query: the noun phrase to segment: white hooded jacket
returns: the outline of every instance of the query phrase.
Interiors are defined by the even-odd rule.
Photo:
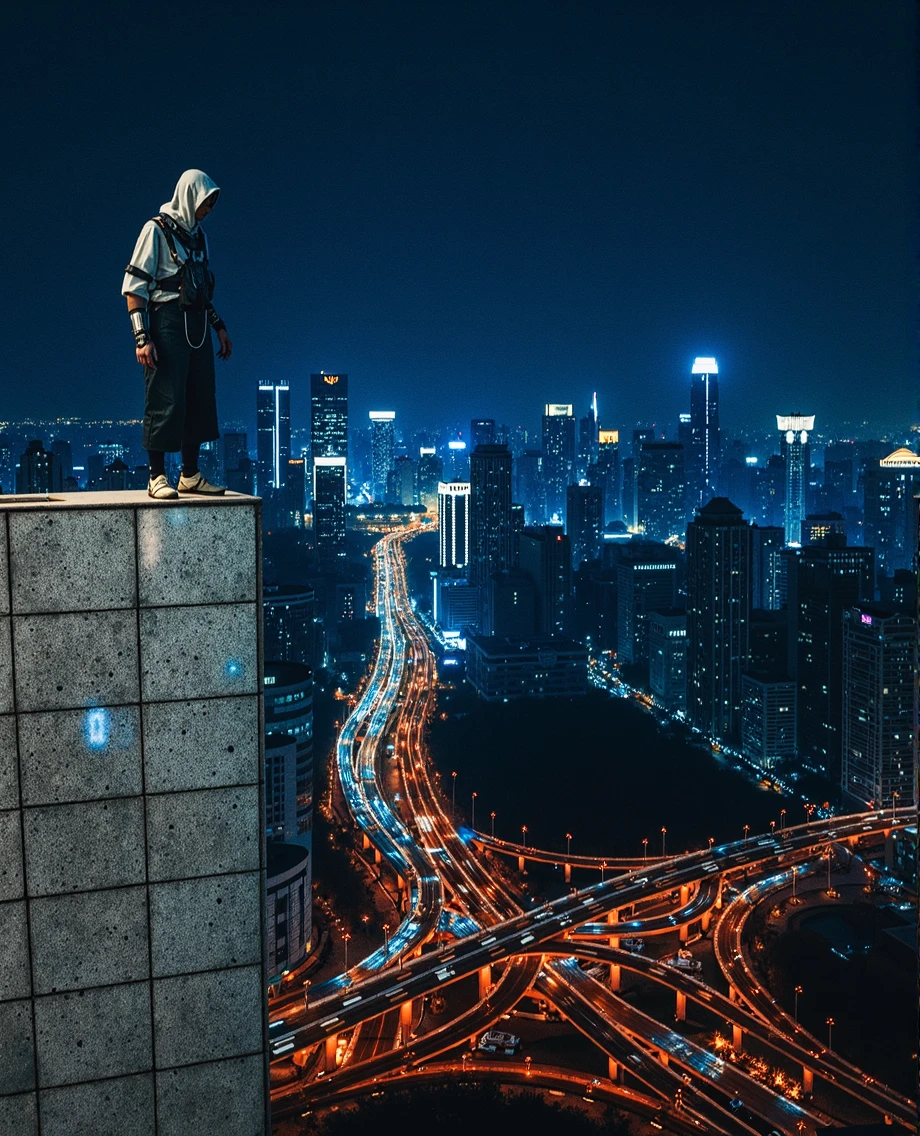
[[[174,300],[178,295],[178,291],[167,292],[155,287],[153,282],[175,275],[176,267],[159,226],[151,219],[142,228],[128,267],[138,269],[144,276],[126,270],[122,286],[122,295],[136,294],[151,302],[158,303]],[[181,174],[171,201],[162,204],[159,212],[169,216],[191,235],[199,229],[194,212],[210,194],[221,192],[209,176],[200,170],[190,169]],[[176,241],[176,252],[180,263],[186,258],[181,242]]]

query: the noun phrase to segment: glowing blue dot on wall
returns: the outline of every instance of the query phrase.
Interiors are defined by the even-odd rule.
[[[226,675],[231,678],[237,678],[243,675],[243,667],[239,660],[233,659],[229,659],[225,665]]]
[[[87,711],[84,717],[83,733],[86,744],[89,749],[96,750],[104,749],[108,745],[111,728],[111,714],[109,710],[102,708],[95,708]]]

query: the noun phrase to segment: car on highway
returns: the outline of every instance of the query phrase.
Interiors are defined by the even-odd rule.
[[[520,1038],[516,1035],[502,1031],[494,1030],[489,1030],[480,1037],[477,1048],[480,1052],[499,1053],[513,1057],[520,1045]]]
[[[698,961],[691,958],[682,958],[677,955],[661,960],[666,966],[691,973],[699,973],[702,969],[702,964]]]
[[[623,949],[632,953],[641,953],[645,948],[644,940],[640,938],[625,938],[620,941]]]

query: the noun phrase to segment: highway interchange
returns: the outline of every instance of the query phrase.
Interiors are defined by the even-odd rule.
[[[343,802],[376,858],[390,866],[403,892],[405,916],[383,947],[332,980],[313,987],[308,998],[289,996],[272,1005],[273,1062],[279,1067],[298,1057],[304,1076],[280,1081],[273,1090],[273,1117],[279,1119],[376,1090],[389,1079],[424,1078],[435,1058],[447,1056],[454,1073],[489,1078],[521,1083],[521,1061],[483,1064],[456,1055],[459,1047],[502,1018],[527,992],[547,1001],[607,1056],[611,1079],[597,1082],[597,1092],[675,1132],[812,1132],[828,1119],[766,1086],[618,996],[621,971],[632,971],[673,989],[678,1015],[688,1001],[718,1014],[736,1030],[799,1065],[801,1079],[821,1078],[866,1115],[914,1130],[915,1104],[871,1079],[797,1027],[757,983],[740,947],[744,923],[756,903],[832,855],[907,822],[876,813],[819,820],[728,845],[648,863],[610,859],[604,866],[630,869],[535,908],[518,896],[476,851],[491,839],[457,828],[443,798],[425,743],[425,726],[435,706],[437,672],[425,631],[414,615],[406,587],[403,546],[417,528],[388,533],[375,545],[376,600],[382,628],[374,667],[337,739],[335,762]],[[714,949],[729,994],[702,983],[697,976],[620,948],[620,935],[645,939],[711,920]],[[471,976],[477,976],[479,998],[436,1029],[413,1037],[423,999]],[[585,1080],[564,1069],[529,1069],[533,1084],[585,1087]],[[435,934],[448,911],[466,934],[447,944]],[[387,787],[387,761],[398,765],[399,802]],[[587,974],[578,959],[605,967],[605,983]],[[728,1103],[738,1097],[746,1104],[741,1117]],[[677,909],[664,901],[675,892],[680,897]],[[725,886],[743,877],[743,891]]]

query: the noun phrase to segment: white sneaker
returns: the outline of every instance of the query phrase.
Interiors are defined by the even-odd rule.
[[[188,478],[183,474],[179,477],[178,488],[178,493],[184,493],[214,496],[224,495],[226,491],[225,487],[211,485],[199,472]]]
[[[160,499],[174,499],[178,497],[178,493],[170,484],[164,473],[154,478],[150,479],[148,486],[148,494],[151,498]]]

